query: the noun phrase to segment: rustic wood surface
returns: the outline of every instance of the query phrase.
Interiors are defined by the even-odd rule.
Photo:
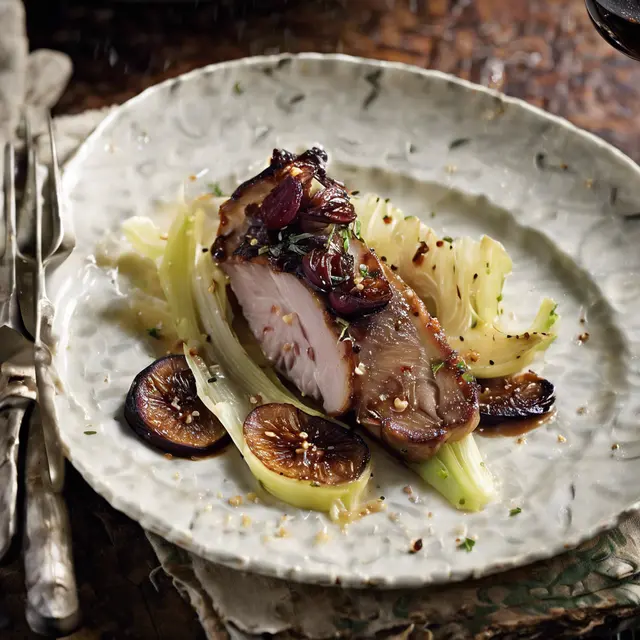
[[[525,99],[598,134],[640,161],[640,65],[623,57],[599,38],[589,21],[582,0],[255,0],[156,2],[84,2],[65,0],[26,0],[28,27],[31,49],[45,47],[66,51],[73,59],[76,73],[57,107],[58,113],[74,113],[123,101],[156,82],[206,64],[256,54],[290,51],[338,52],[404,62],[446,71]],[[157,562],[140,527],[110,507],[86,485],[77,473],[70,471],[65,494],[71,514],[80,598],[85,620],[84,628],[73,636],[76,640],[93,638],[198,639],[203,635],[193,611],[180,597],[162,572],[153,572]],[[17,549],[0,568],[0,637],[7,640],[32,638],[23,617],[24,600],[23,577]]]

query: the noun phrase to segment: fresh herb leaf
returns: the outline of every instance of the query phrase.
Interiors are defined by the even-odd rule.
[[[550,310],[549,319],[551,326],[557,319],[559,317],[556,311],[558,304],[555,304],[551,311]]]
[[[350,323],[342,318],[336,318],[337,323],[343,327],[339,336],[339,342],[349,338],[348,334],[348,330],[350,325]]]
[[[348,229],[346,228],[345,228],[340,231],[340,234],[343,240],[343,249],[345,253],[348,253],[350,244],[350,234]]]
[[[240,95],[244,92],[244,91],[239,82],[236,82],[234,85],[233,90],[235,94]]]
[[[360,275],[361,274],[363,278],[367,278],[370,274],[366,266],[367,265],[361,264],[359,266]]]
[[[149,329],[148,328],[147,332],[149,335],[155,339],[160,340],[162,337],[160,331],[157,327],[154,327]]]
[[[442,361],[439,362],[431,364],[432,371],[434,376],[436,375],[439,370],[443,367],[445,363]]]
[[[258,251],[258,255],[263,255],[268,252],[269,252],[269,246],[265,245],[265,246],[260,247]]]
[[[333,240],[336,230],[336,226],[335,224],[331,226],[331,230],[327,240],[326,247],[329,248]]]
[[[469,538],[465,538],[463,542],[459,544],[457,548],[469,552],[471,552],[476,543],[473,539]]]
[[[445,236],[443,239],[444,241],[449,243],[451,244],[453,243],[453,239],[449,236]]]
[[[356,219],[353,224],[353,228],[354,234],[355,235],[357,239],[362,240],[361,231],[361,221],[358,219]]]
[[[458,362],[456,366],[458,370],[463,372],[467,371],[467,369],[466,362],[465,364],[462,360],[461,362]]]
[[[501,294],[497,296],[497,301],[498,303],[502,302],[503,298],[503,295]]]
[[[465,372],[462,376],[462,379],[467,382],[470,383],[474,382],[475,380],[474,376],[469,372]]]
[[[208,183],[208,189],[217,197],[222,197],[224,194],[222,190],[218,184],[216,183]]]
[[[91,430],[84,431],[84,434],[87,435],[96,435],[97,433],[97,431],[92,430]]]
[[[300,247],[296,244],[290,244],[288,248],[292,252],[302,256],[306,255],[307,251]]]
[[[509,512],[510,517],[516,516],[522,512],[522,509],[519,507],[515,507],[517,508],[512,508]]]
[[[302,234],[298,234],[289,236],[288,241],[293,244],[295,244],[303,240],[314,237],[314,234],[310,233],[300,233]]]

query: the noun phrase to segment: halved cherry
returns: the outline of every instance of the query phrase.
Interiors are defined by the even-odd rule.
[[[132,384],[125,402],[125,418],[135,433],[158,449],[176,456],[185,457],[197,457],[209,455],[228,440],[228,435],[221,423],[206,407],[197,396],[195,379],[183,355],[169,355],[156,361],[137,375]]]
[[[309,200],[308,204],[300,214],[301,218],[308,221],[329,224],[329,223],[348,224],[355,220],[356,214],[348,193],[344,187],[333,180],[329,185],[315,193]]]
[[[282,228],[292,223],[298,213],[302,199],[303,193],[303,187],[301,181],[291,176],[287,176],[266,196],[260,208],[258,215],[262,220],[267,228],[273,230]]]
[[[315,248],[305,255],[302,260],[302,270],[305,276],[310,283],[319,290],[327,292],[343,282],[349,277],[353,269],[353,260],[351,256],[322,248]]]
[[[367,445],[359,435],[323,418],[309,415],[289,404],[274,404],[261,405],[253,410],[244,422],[244,433],[245,441],[250,450],[268,470],[288,478],[316,483],[320,486],[333,486],[351,482],[359,479],[369,462],[370,454]]]
[[[480,380],[482,391],[479,398],[481,425],[494,425],[507,421],[541,416],[551,411],[555,400],[555,392],[554,385],[546,379],[540,377],[531,370],[517,375],[501,378]]]

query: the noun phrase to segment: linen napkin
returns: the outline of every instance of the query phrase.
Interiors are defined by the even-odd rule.
[[[640,605],[640,515],[629,516],[618,528],[603,534],[575,550],[548,561],[480,580],[423,589],[382,591],[329,588],[298,584],[235,570],[208,562],[154,535],[146,533],[164,570],[171,576],[177,589],[191,602],[209,639],[250,638],[268,633],[279,638],[379,637],[390,638],[430,638],[460,640],[471,638],[522,637],[534,632],[538,637],[568,636],[585,632],[613,615],[623,617],[636,614]],[[67,83],[72,66],[68,58],[56,52],[38,51],[27,57],[24,33],[0,36],[0,137],[13,129],[23,99],[37,115],[36,134],[44,129],[43,111],[55,103]],[[61,162],[66,160],[110,110],[105,109],[56,119],[56,136]],[[22,8],[18,0],[0,0],[0,24],[22,28]],[[48,151],[43,140],[41,152],[44,160]]]

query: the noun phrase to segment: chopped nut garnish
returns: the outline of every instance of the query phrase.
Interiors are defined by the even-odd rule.
[[[265,431],[264,435],[268,437],[272,437],[273,438],[277,437],[275,432],[271,431]]]
[[[311,445],[308,441],[305,440],[302,444],[302,446],[303,450],[307,450]]]
[[[256,246],[258,244],[258,240],[256,238],[252,238],[249,243],[252,246]]]
[[[290,343],[285,343],[282,348],[282,350],[286,353],[292,350],[292,344]]]
[[[364,289],[364,285],[362,283],[358,283],[356,286],[356,289],[359,291],[363,291]]]
[[[583,415],[587,413],[588,412],[588,408],[584,406],[582,406],[577,408],[576,413],[579,415]]]
[[[251,525],[251,519],[248,515],[244,514],[242,516],[241,522],[243,527],[247,528],[248,527]]]
[[[394,408],[397,412],[401,412],[405,411],[409,404],[407,400],[403,400],[397,397],[394,400]]]
[[[260,403],[262,400],[261,396],[260,395],[256,395],[254,396],[250,396],[250,403],[255,405]]]
[[[522,436],[521,436],[517,438],[516,443],[520,445],[525,444],[526,442],[526,438]]]
[[[291,325],[292,325],[294,316],[293,312],[288,314],[284,315],[283,314],[282,319],[286,324]]]
[[[228,504],[235,507],[239,506],[243,504],[243,498],[240,494],[228,499]]]
[[[160,235],[160,239],[163,240],[168,240],[168,235],[167,233],[163,233],[161,234]]]
[[[193,419],[192,414],[188,414],[185,420],[186,425],[187,424],[191,424],[193,421]]]
[[[282,526],[276,531],[275,536],[279,538],[284,538],[289,536],[289,532]]]
[[[191,413],[191,415],[195,418],[200,416],[200,412],[196,410]]]
[[[621,446],[617,443],[613,443],[611,447],[612,450],[618,450],[620,447]]]
[[[577,336],[577,341],[580,345],[585,343],[589,340],[590,336],[589,332],[584,332]]]
[[[393,522],[397,522],[399,519],[399,514],[395,512],[393,512],[388,514],[388,519]]]
[[[557,441],[560,443],[564,443],[568,440],[563,435],[559,434],[557,437]]]
[[[259,499],[256,493],[252,492],[248,492],[246,497],[248,501],[254,503],[258,503]]]
[[[303,431],[302,430],[299,434],[302,439],[307,439],[308,437],[308,433]]]
[[[359,363],[355,370],[354,369],[355,374],[361,376],[365,374],[365,366],[361,363]]]
[[[411,543],[410,553],[416,553],[420,551],[423,547],[423,542],[421,538],[419,538]]]
[[[409,485],[407,485],[403,487],[403,492],[406,494],[412,494],[413,492],[413,490],[411,486]]]
[[[327,543],[330,539],[330,537],[326,531],[327,530],[322,530],[315,535],[314,542],[316,544],[322,544]]]

